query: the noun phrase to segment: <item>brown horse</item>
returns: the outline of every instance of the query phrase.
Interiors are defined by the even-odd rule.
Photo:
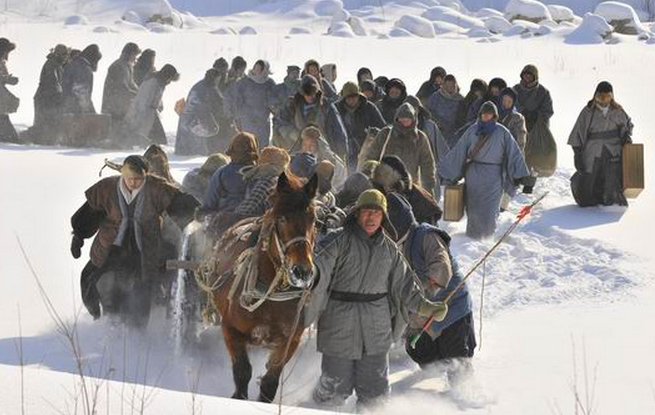
[[[315,217],[313,201],[316,193],[318,180],[315,175],[305,186],[298,178],[282,173],[279,178],[275,194],[271,197],[272,207],[259,222],[250,221],[250,225],[255,224],[254,231],[247,234],[259,233],[258,237],[239,236],[239,229],[244,227],[244,221],[229,229],[213,250],[216,267],[212,272],[214,281],[220,276],[225,279],[212,293],[213,301],[222,318],[222,330],[225,343],[232,360],[235,391],[232,398],[248,399],[248,385],[252,375],[252,369],[247,352],[247,344],[261,345],[271,349],[266,373],[261,380],[259,401],[272,402],[277,392],[281,371],[297,349],[304,330],[303,324],[297,324],[300,298],[296,297],[286,301],[264,300],[253,312],[245,308],[241,295],[245,279],[237,280],[238,259],[247,248],[253,247],[252,240],[256,240],[252,260],[256,262],[256,272],[259,277],[259,283],[265,290],[272,285],[276,285],[274,292],[294,290],[301,292],[310,288],[314,281],[313,267],[314,229]],[[275,279],[279,275],[285,275],[281,280]]]

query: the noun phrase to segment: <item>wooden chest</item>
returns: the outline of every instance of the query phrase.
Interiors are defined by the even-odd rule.
[[[464,184],[458,184],[456,185],[451,185],[445,186],[444,197],[444,205],[443,220],[455,222],[460,221],[464,215],[465,199]]]
[[[644,144],[625,144],[623,148],[622,158],[623,180],[623,184],[624,194],[626,198],[635,198],[641,193],[644,188]]]

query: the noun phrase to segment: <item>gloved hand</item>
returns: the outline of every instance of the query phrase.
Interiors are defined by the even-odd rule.
[[[432,317],[435,321],[440,322],[444,320],[448,312],[448,305],[442,302],[429,302],[425,301],[420,305],[418,314],[424,317]]]
[[[81,249],[84,244],[84,240],[78,236],[74,234],[71,243],[70,250],[73,257],[73,258],[78,259],[81,255]]]
[[[581,173],[585,171],[582,149],[578,147],[573,147],[574,153],[574,164],[577,171]]]

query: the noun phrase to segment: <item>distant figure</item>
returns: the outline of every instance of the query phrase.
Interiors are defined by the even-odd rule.
[[[69,58],[70,49],[66,46],[62,44],[58,44],[49,53],[41,71],[39,85],[34,97],[34,125],[29,131],[29,135],[33,142],[40,144],[51,144],[55,142],[57,134],[55,132],[59,131],[61,116],[63,112],[63,93],[62,82],[64,67]]]
[[[377,107],[367,99],[365,95],[361,94],[358,85],[352,82],[346,82],[343,87],[341,93],[341,97],[335,104],[343,122],[348,136],[349,149],[348,158],[348,172],[355,172],[357,169],[358,156],[362,150],[367,134],[367,130],[371,127],[382,129],[386,124],[385,120]]]
[[[220,138],[219,134],[224,125],[221,125],[225,118],[223,97],[219,89],[220,72],[213,68],[207,71],[203,79],[195,84],[190,90],[182,113],[179,118],[175,147],[175,155],[207,155],[222,147],[223,151],[227,148],[228,143],[219,142]]]
[[[94,73],[97,69],[98,63],[102,56],[97,45],[93,44],[88,46],[68,64],[64,68],[62,84],[64,103],[64,113],[75,114],[97,114],[92,99]]]
[[[504,191],[511,197],[515,195],[518,184],[524,183],[524,193],[531,193],[533,184],[528,181],[530,174],[517,143],[508,130],[498,122],[498,112],[494,103],[487,101],[481,108],[478,121],[470,126],[444,159],[439,173],[446,179],[454,183],[465,177],[465,190],[467,223],[466,234],[471,238],[480,239],[494,235],[496,228],[496,222],[500,211],[501,199]]]
[[[9,73],[7,66],[7,62],[10,52],[16,48],[16,45],[5,38],[0,38],[0,141],[11,142],[18,142],[18,135],[8,115],[17,111],[19,100],[15,95],[8,91],[5,85],[15,85],[19,82],[18,78]]]
[[[393,124],[397,110],[405,100],[407,96],[407,92],[406,87],[403,81],[396,78],[394,78],[388,81],[384,89],[385,94],[381,101],[377,104],[383,117],[387,124]]]
[[[320,130],[322,135],[327,141],[331,149],[343,160],[347,158],[348,141],[347,134],[340,116],[334,104],[330,103],[328,99],[324,97],[319,85],[318,80],[311,75],[306,75],[302,77],[300,89],[288,102],[280,115],[280,127],[281,141],[272,144],[289,150],[299,140],[301,131],[309,125],[316,125]]]
[[[145,49],[138,58],[134,66],[133,74],[135,83],[139,86],[147,79],[156,73],[155,60],[156,56],[156,52],[151,49]]]
[[[321,73],[320,68],[320,64],[316,60],[310,59],[305,64],[303,72],[303,75],[310,75],[317,79],[319,85],[324,97],[331,103],[334,103],[339,97],[336,89],[332,82],[325,78]]]
[[[132,102],[128,111],[125,117],[125,132],[128,145],[138,145],[145,147],[153,143],[158,144],[166,144],[166,137],[163,130],[159,131],[152,128],[157,125],[161,126],[161,122],[156,123],[159,119],[159,114],[163,108],[162,99],[164,91],[167,85],[179,79],[179,74],[174,66],[167,64],[159,71],[140,86],[137,95]]]
[[[193,169],[186,174],[182,183],[182,190],[183,192],[193,195],[201,204],[207,190],[212,175],[220,168],[229,163],[229,158],[223,154],[219,153],[216,153],[209,156],[205,161],[202,166]]]
[[[620,104],[615,101],[612,85],[608,82],[604,81],[598,84],[592,100],[582,109],[569,137],[568,144],[573,148],[576,173],[571,180],[571,188],[577,204],[582,207],[593,206],[601,204],[607,206],[615,204],[622,206],[627,206],[627,201],[623,193],[622,172],[622,154],[624,144],[632,142],[633,125],[631,119]]]
[[[237,127],[241,131],[252,133],[257,137],[260,149],[266,146],[270,143],[271,127],[271,106],[269,103],[272,97],[273,89],[276,83],[270,77],[271,73],[269,62],[262,60],[257,60],[247,76],[238,81],[233,87],[228,99],[229,104],[226,106],[232,110],[231,116],[235,119]]]
[[[441,87],[447,74],[446,70],[442,67],[438,66],[432,69],[430,74],[430,78],[423,83],[416,94],[416,96],[421,102],[425,106],[427,103],[427,101],[432,94],[438,91]]]
[[[397,155],[402,161],[412,178],[432,195],[436,185],[435,175],[436,171],[432,150],[426,134],[418,129],[418,119],[416,111],[410,103],[404,103],[398,108],[393,124],[382,129],[369,149],[368,153],[364,155],[364,159],[380,161],[384,156]]]
[[[459,92],[459,87],[456,79],[454,75],[450,74],[444,78],[444,83],[442,87],[431,95],[426,106],[443,134],[450,148],[454,147],[457,141],[456,132],[458,128],[457,121],[458,110],[464,98]]]
[[[125,116],[129,108],[132,101],[137,96],[138,86],[134,80],[133,68],[137,58],[141,52],[140,48],[135,43],[129,42],[124,47],[120,57],[109,66],[104,85],[102,105],[102,113],[111,115],[114,121],[121,121]]]

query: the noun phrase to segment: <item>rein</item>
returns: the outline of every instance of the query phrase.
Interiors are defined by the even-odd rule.
[[[210,283],[212,277],[218,267],[216,261],[206,261],[195,276],[200,288],[211,294],[219,289],[233,276],[233,278],[228,295],[228,302],[232,302],[237,292],[239,285],[243,282],[239,300],[239,306],[252,313],[266,301],[274,301],[278,302],[294,300],[302,297],[305,290],[288,290],[290,283],[291,267],[286,255],[289,248],[297,244],[306,244],[313,250],[313,239],[304,235],[295,237],[284,243],[281,239],[278,229],[279,220],[265,221],[259,219],[250,223],[233,234],[233,240],[223,249],[227,250],[249,233],[255,231],[256,227],[262,227],[256,245],[246,249],[239,255],[232,268],[232,272],[226,272],[218,276]],[[264,293],[257,287],[259,278],[259,256],[262,252],[266,252],[276,271],[272,281],[268,285]],[[277,255],[272,255],[271,244],[274,244]]]

